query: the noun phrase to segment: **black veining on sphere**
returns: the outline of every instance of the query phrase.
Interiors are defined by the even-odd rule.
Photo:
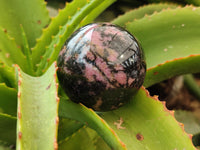
[[[146,71],[146,66],[141,48],[136,39],[131,34],[120,27],[111,24],[103,23],[98,24],[90,24],[79,29],[65,43],[59,55],[58,62],[58,66],[59,68],[57,73],[60,84],[71,100],[77,103],[81,103],[97,111],[105,111],[115,109],[128,102],[136,91],[140,88],[143,83]]]

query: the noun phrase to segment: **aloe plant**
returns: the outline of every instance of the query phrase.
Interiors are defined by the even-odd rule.
[[[143,87],[139,91],[128,104],[116,110],[102,113],[97,113],[81,104],[76,104],[70,101],[59,86],[56,76],[56,61],[58,54],[64,43],[75,30],[84,25],[93,22],[96,17],[116,0],[74,0],[70,3],[66,3],[65,9],[59,10],[57,17],[49,17],[46,4],[43,0],[16,0],[14,1],[1,1],[0,4],[0,148],[6,150],[16,146],[16,150],[39,149],[45,150],[58,149],[76,149],[99,150],[106,149],[125,150],[150,149],[154,150],[159,149],[186,149],[190,150],[195,149],[191,139],[192,135],[185,132],[182,124],[177,121],[174,116],[174,111],[169,111],[166,107],[164,102],[159,101],[156,96],[151,97],[146,89],[152,85],[178,75],[196,73],[200,72],[200,53],[199,46],[200,33],[199,29],[200,25],[200,8],[192,6],[181,7],[175,4],[152,4],[132,10],[113,20],[112,23],[119,25],[125,28],[139,40],[144,50],[147,64],[147,73]]]

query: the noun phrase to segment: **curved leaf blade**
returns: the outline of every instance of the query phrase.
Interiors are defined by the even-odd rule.
[[[28,40],[30,47],[33,47],[35,44],[37,36],[38,38],[41,34],[41,31],[43,27],[47,25],[49,21],[48,11],[47,11],[45,2],[42,0],[36,0],[32,1],[28,0],[29,1],[23,0],[18,0],[6,1],[2,0],[4,1],[0,1],[0,26],[1,26],[6,29],[9,34],[10,35],[16,39],[16,43],[21,46],[22,44],[22,39],[21,35],[20,24],[22,24],[24,28],[26,35],[27,33]]]
[[[16,138],[16,117],[11,116],[6,114],[0,113],[0,134],[1,132],[0,137],[0,141],[3,141],[10,144],[15,144]]]
[[[82,22],[83,24],[88,23],[88,21],[95,19],[91,17],[96,17],[96,13],[95,15],[92,14],[96,12],[93,10],[100,10],[97,14],[101,11],[103,11],[102,7],[99,7],[99,5],[107,6],[115,1],[116,0],[109,0],[109,2],[105,3],[106,0],[101,0],[103,1],[98,0],[94,0],[88,1],[89,0],[84,0],[80,2],[75,0],[71,3],[64,10],[60,11],[59,15],[55,19],[55,21],[52,21],[52,29],[49,25],[49,27],[46,31],[50,30],[51,31],[54,27],[59,29],[58,33],[50,38],[49,40],[50,44],[49,45],[45,45],[43,49],[44,54],[42,54],[42,58],[41,61],[38,52],[39,54],[43,53],[40,51],[38,51],[38,48],[32,50],[36,52],[34,53],[33,54],[33,58],[34,62],[36,62],[40,61],[37,65],[36,75],[40,75],[47,70],[46,69],[50,66],[52,62],[56,60],[60,50],[65,42],[75,29],[78,28],[80,23]],[[64,21],[62,25],[58,26],[59,22],[55,22],[61,19],[65,20]],[[91,18],[84,21],[84,18],[88,15],[88,13]],[[44,46],[44,45],[38,43],[38,47],[40,46]],[[41,38],[40,42],[41,41],[45,40],[47,39]],[[71,12],[67,9],[72,9],[72,11]],[[72,15],[69,15],[69,11],[70,13]],[[57,26],[55,25],[53,24],[57,24]]]
[[[154,84],[170,78],[174,76],[179,75],[191,73],[196,73],[200,72],[200,67],[196,67],[199,66],[200,66],[200,55],[191,55],[191,56],[180,58],[175,59],[170,61],[166,61],[165,63],[159,64],[156,66],[148,69],[146,75],[145,79],[144,84],[145,87],[149,87]]]
[[[126,145],[128,149],[133,150],[139,150],[137,149],[147,150],[151,149],[154,150],[161,149],[165,150],[174,149],[185,149],[196,150],[192,143],[191,139],[189,137],[175,119],[171,112],[168,111],[164,104],[160,102],[157,98],[150,97],[147,91],[142,88],[135,96],[130,103],[114,111],[109,112],[101,114],[101,117],[111,126]]]
[[[59,109],[59,116],[61,117],[73,119],[77,120],[87,125],[91,128],[95,130],[105,141],[112,149],[121,150],[127,149],[126,148],[124,144],[123,144],[113,130],[109,127],[107,123],[102,119],[91,109],[86,108],[84,105],[76,104],[70,101],[63,97],[64,98],[61,98]]]
[[[23,70],[26,70],[27,68],[26,62],[25,64],[26,59],[22,52],[20,47],[18,46],[17,45],[15,39],[11,38],[8,34],[6,30],[0,27],[0,60],[4,62],[6,65],[11,66],[14,64],[18,64]]]
[[[14,68],[12,68],[8,66],[0,60],[0,83],[5,83],[6,85],[6,86],[14,88],[17,88],[17,84],[16,82]]]
[[[63,118],[60,118],[59,121],[58,136],[58,142],[62,141],[63,140],[68,137],[74,135],[72,134],[76,132],[80,129],[83,128],[84,124],[79,122],[75,120]]]
[[[68,149],[71,150],[95,150],[96,148],[96,147],[93,142],[96,136],[96,132],[89,128],[88,128],[85,127],[80,129],[71,136],[66,138],[65,140],[59,142],[59,149],[62,150]]]
[[[12,88],[7,87],[4,83],[0,83],[0,112],[8,114],[14,116],[16,116],[17,98],[17,90]]]
[[[135,20],[143,18],[146,15],[150,15],[156,12],[159,12],[163,10],[164,9],[175,8],[178,6],[174,4],[161,3],[159,4],[151,4],[141,7],[137,9],[134,9],[129,12],[125,13],[125,14],[118,17],[111,22],[113,23],[123,27],[126,27],[126,24],[134,21]]]
[[[21,71],[19,67],[17,67],[18,79],[18,97],[17,120],[17,150],[38,149],[48,150],[52,150],[57,149],[57,137],[58,115],[58,104],[59,100],[57,96],[56,70],[55,63],[49,69],[43,76],[37,77],[33,77]]]
[[[182,73],[187,73],[200,72],[199,67],[195,67],[195,65],[199,65],[198,61],[199,59],[200,51],[199,49],[200,45],[199,41],[200,37],[200,31],[199,29],[200,25],[199,18],[200,20],[199,12],[200,14],[200,9],[192,6],[188,6],[184,8],[170,9],[163,11],[159,13],[155,13],[150,16],[146,16],[141,19],[132,22],[127,25],[127,29],[138,38],[139,42],[140,41],[145,53],[148,70],[147,75],[145,81],[145,86],[147,87],[151,85],[173,76],[178,75]],[[186,64],[186,60],[192,64],[188,64],[185,66],[178,63],[179,62]],[[180,61],[176,60],[180,59]]]

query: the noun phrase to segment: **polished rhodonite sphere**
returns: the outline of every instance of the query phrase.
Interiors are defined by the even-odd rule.
[[[96,111],[106,111],[116,109],[129,101],[142,85],[145,77],[146,69],[146,65],[143,56],[142,50],[134,36],[127,31],[118,26],[107,23],[93,23],[85,26],[79,29],[67,40],[59,54],[58,61],[58,69],[57,74],[61,86],[71,100],[77,103],[81,103],[90,108]]]

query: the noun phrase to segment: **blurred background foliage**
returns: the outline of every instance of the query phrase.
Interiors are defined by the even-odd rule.
[[[153,3],[174,3],[179,4],[182,6],[184,6],[188,4],[191,4],[195,6],[199,6],[200,5],[200,1],[198,0],[117,0],[117,2],[116,2],[111,6],[102,14],[97,18],[97,21],[109,21],[118,16],[125,13],[126,12],[134,8],[137,8],[141,6],[146,5]],[[62,9],[65,5],[66,2],[70,2],[73,0],[46,0],[47,3],[48,1],[48,6],[52,7],[57,9],[58,8]]]

